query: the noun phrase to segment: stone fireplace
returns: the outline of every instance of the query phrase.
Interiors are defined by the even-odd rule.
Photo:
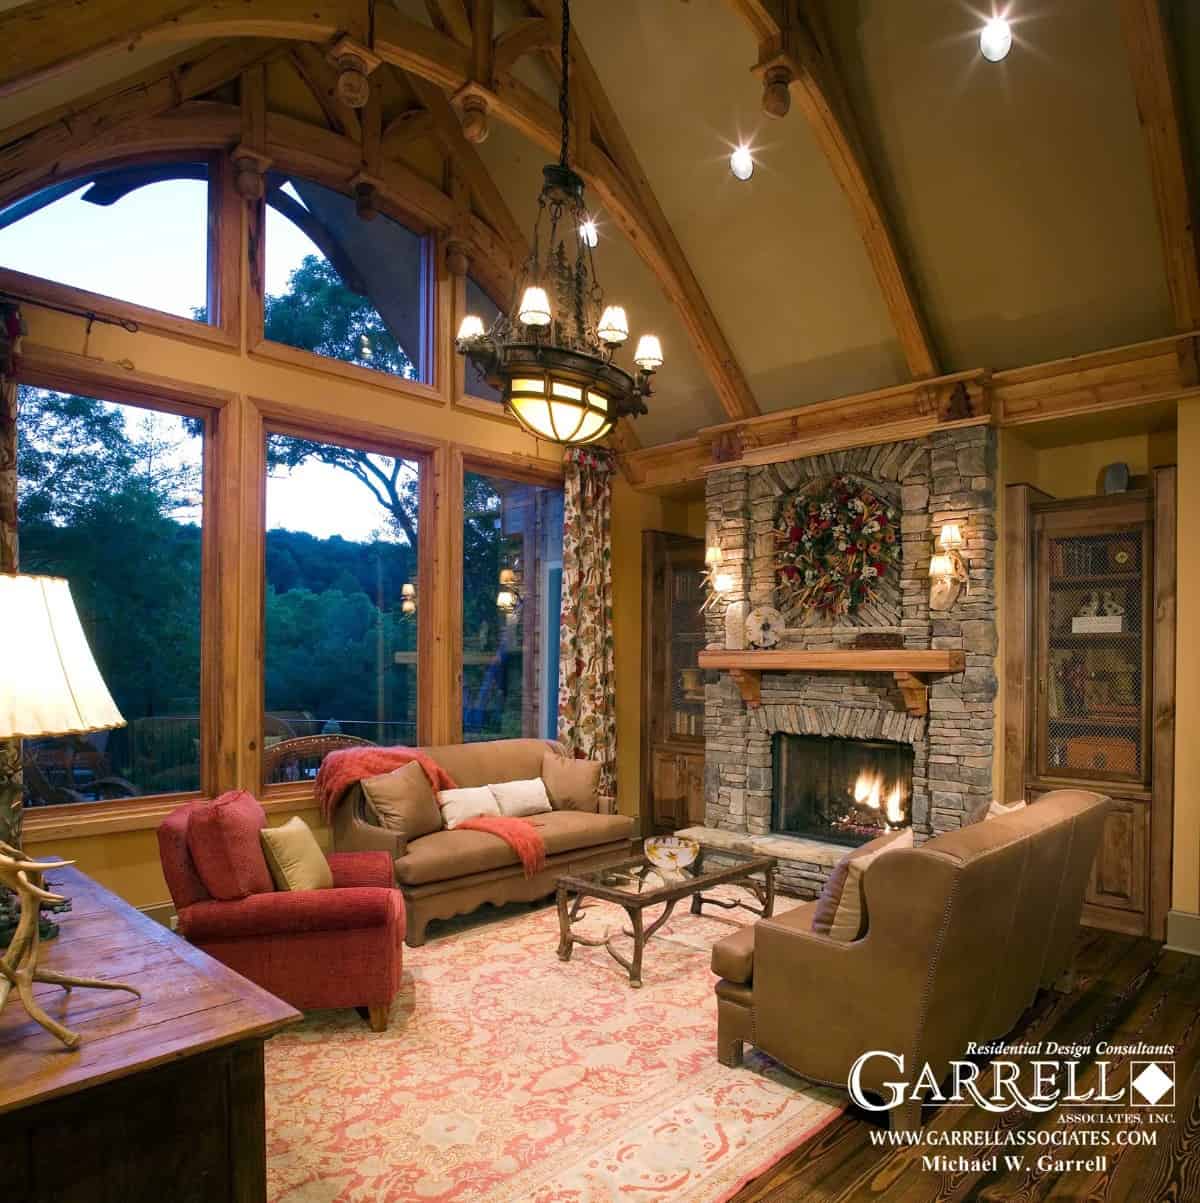
[[[910,744],[887,740],[846,739],[842,737],[778,732],[772,738],[773,787],[772,794],[771,831],[776,834],[809,837],[857,846],[886,832],[909,826],[914,753]]]
[[[756,606],[774,605],[774,527],[782,499],[795,489],[840,475],[852,476],[888,498],[901,514],[901,562],[873,601],[837,621],[820,621],[807,614],[785,615],[788,628],[774,652],[877,649],[884,664],[889,651],[961,652],[961,670],[931,674],[917,683],[923,706],[913,706],[908,674],[888,671],[774,671],[768,655],[750,693],[741,672],[721,671],[706,684],[706,816],[701,838],[716,845],[766,851],[781,858],[780,882],[805,896],[814,895],[848,844],[870,840],[878,831],[911,822],[917,842],[961,825],[966,813],[992,796],[996,633],[995,608],[995,445],[990,426],[966,424],[917,438],[757,466],[735,465],[709,472],[706,488],[708,544],[721,547],[722,571],[729,571],[735,585],[707,615],[706,640],[709,651],[744,651],[746,614]],[[969,585],[949,611],[930,611],[928,569],[934,541],[944,522],[961,526]],[[888,800],[904,809],[898,820],[888,822]]]

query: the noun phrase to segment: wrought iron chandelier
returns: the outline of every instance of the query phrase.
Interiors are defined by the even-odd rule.
[[[644,399],[651,394],[651,378],[663,361],[660,339],[651,334],[641,336],[634,355],[636,376],[614,362],[613,355],[629,338],[628,319],[622,306],[605,305],[591,251],[597,240],[595,224],[584,207],[584,180],[569,166],[569,0],[564,0],[562,16],[562,63],[559,108],[562,120],[560,161],[545,166],[531,250],[517,278],[509,311],[501,312],[488,330],[478,315],[465,315],[458,332],[455,349],[469,360],[484,379],[501,391],[505,407],[531,434],[562,445],[580,445],[602,439],[622,416],[647,413]],[[573,239],[573,256],[566,246]]]

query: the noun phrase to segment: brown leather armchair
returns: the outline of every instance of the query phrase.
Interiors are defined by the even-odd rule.
[[[863,1054],[877,1049],[905,1056],[904,1074],[911,1082],[928,1061],[940,1083],[971,1041],[990,1041],[1009,1032],[1041,987],[1054,987],[1070,970],[1086,887],[1111,799],[1082,790],[1060,790],[1015,813],[942,835],[918,847],[878,856],[862,877],[869,923],[865,935],[853,942],[835,941],[810,931],[815,902],[742,929],[714,945],[711,965],[718,976],[718,1060],[737,1066],[747,1041],[806,1078],[845,1089],[852,1065]],[[887,1097],[886,1082],[902,1077],[895,1064],[878,1056],[863,1064],[862,1089]],[[893,1128],[916,1128],[920,1121],[920,1103],[907,1102],[890,1113]]]

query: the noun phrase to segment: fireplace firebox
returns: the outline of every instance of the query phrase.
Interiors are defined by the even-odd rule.
[[[773,737],[774,778],[771,829],[777,833],[823,839],[851,845],[860,845],[887,831],[909,826],[914,756],[912,745],[884,740],[865,740],[779,733]]]

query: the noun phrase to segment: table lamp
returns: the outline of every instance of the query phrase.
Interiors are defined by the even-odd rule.
[[[125,724],[101,676],[80,623],[67,580],[48,576],[0,574],[0,709],[0,741],[91,732]],[[0,1009],[14,988],[29,1015],[73,1049],[81,1038],[46,1014],[33,997],[34,983],[137,991],[120,983],[73,977],[38,968],[39,943],[44,934],[37,918],[41,903],[64,904],[67,900],[45,888],[44,873],[74,862],[34,862],[8,843],[0,842],[0,885],[20,898],[21,916],[0,963]],[[0,805],[8,816],[22,805],[15,769],[0,776]],[[3,830],[15,831],[18,824],[9,821]]]

